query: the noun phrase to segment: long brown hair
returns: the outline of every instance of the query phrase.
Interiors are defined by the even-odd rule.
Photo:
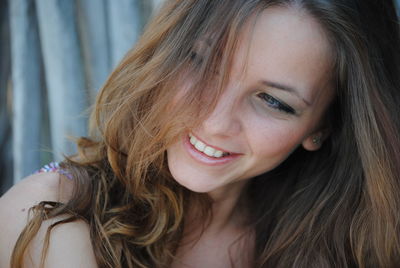
[[[395,267],[400,261],[399,229],[400,169],[399,105],[400,101],[400,38],[397,17],[393,1],[329,0],[222,0],[216,1],[168,1],[149,25],[138,43],[110,76],[98,97],[92,114],[90,138],[78,139],[79,157],[67,158],[61,165],[74,175],[75,187],[71,200],[65,204],[44,202],[33,208],[33,218],[19,238],[12,256],[12,268],[21,267],[24,252],[43,219],[69,213],[70,218],[57,224],[77,219],[84,219],[90,226],[92,243],[99,267],[169,267],[184,235],[185,216],[189,206],[198,210],[199,219],[210,219],[210,203],[206,195],[192,193],[176,183],[168,171],[165,152],[181,133],[201,122],[211,109],[204,110],[204,100],[212,109],[229,78],[229,67],[236,47],[237,37],[248,18],[269,6],[280,5],[305,11],[319,22],[324,29],[334,51],[334,67],[332,71],[337,93],[326,118],[332,133],[318,152],[308,152],[299,148],[283,163],[272,171],[252,179],[242,196],[251,209],[249,225],[255,232],[254,267]],[[182,89],[189,78],[191,87]],[[196,57],[201,49],[201,58]]]

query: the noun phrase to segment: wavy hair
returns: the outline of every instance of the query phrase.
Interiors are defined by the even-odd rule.
[[[21,234],[13,251],[11,268],[22,267],[23,254],[45,218],[68,214],[70,217],[51,226],[47,231],[45,253],[53,226],[82,218],[89,225],[93,248],[99,267],[169,267],[185,234],[184,229],[188,209],[196,209],[197,219],[203,223],[203,229],[211,218],[210,209],[211,202],[206,195],[193,193],[176,183],[169,173],[166,162],[166,149],[175,142],[178,136],[202,121],[215,104],[229,78],[229,70],[237,43],[237,36],[250,17],[266,8],[277,5],[304,11],[318,21],[325,31],[333,50],[334,67],[332,71],[336,97],[326,117],[332,133],[318,152],[308,152],[299,148],[283,163],[272,171],[252,179],[240,198],[251,208],[248,224],[255,237],[254,267],[394,267],[400,263],[399,227],[400,185],[400,119],[400,39],[397,15],[393,1],[334,0],[222,0],[216,1],[176,0],[167,2],[150,23],[135,48],[131,50],[110,76],[98,96],[91,118],[91,136],[78,139],[79,155],[65,159],[61,166],[74,175],[75,186],[71,200],[65,204],[44,201],[32,209],[34,213],[30,222]],[[202,58],[195,57],[200,49]]]

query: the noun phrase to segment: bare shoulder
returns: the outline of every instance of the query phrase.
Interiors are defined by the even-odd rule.
[[[0,198],[0,225],[2,229],[2,234],[0,237],[0,267],[9,267],[9,263],[12,250],[21,232],[28,222],[28,212],[31,207],[42,201],[49,201],[64,202],[68,201],[72,191],[73,181],[69,180],[63,176],[56,173],[39,173],[26,178],[14,186]],[[90,241],[89,229],[87,225],[83,220],[69,223],[57,225],[51,232],[49,248],[45,267],[97,267]],[[56,221],[61,220],[62,217],[48,220],[43,223],[38,233],[29,245],[25,260],[26,267],[38,267],[39,263],[47,227]]]
[[[48,250],[45,263],[45,268],[55,267],[62,268],[76,267],[77,268],[98,268],[90,239],[90,233],[88,225],[83,221],[75,221],[73,222],[64,224],[60,224],[54,227],[51,232]],[[66,217],[59,217],[44,222],[39,231],[37,236],[33,240],[25,256],[24,263],[25,267],[39,267],[43,247],[43,243],[48,227],[55,222],[61,220]]]

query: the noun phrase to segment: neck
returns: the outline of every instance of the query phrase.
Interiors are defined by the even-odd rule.
[[[239,199],[243,190],[247,184],[247,181],[240,181],[235,183],[213,191],[209,193],[209,195],[213,201],[212,206],[212,219],[208,228],[211,231],[219,232],[228,227],[232,227],[237,228],[241,226],[243,222],[243,212],[240,208]]]

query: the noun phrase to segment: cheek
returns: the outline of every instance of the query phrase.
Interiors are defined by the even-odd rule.
[[[185,165],[185,162],[182,156],[184,154],[183,153],[180,149],[180,148],[176,143],[169,148],[167,150],[167,161],[169,170],[172,176],[179,184],[183,185],[187,185],[191,181],[187,179],[190,178],[190,173],[187,169],[187,165]]]
[[[305,131],[300,125],[293,122],[281,120],[275,120],[272,119],[259,122],[252,128],[251,134],[248,135],[249,146],[251,147],[252,153],[255,156],[261,161],[268,159],[275,161],[274,165],[278,165],[282,161],[302,143]]]
[[[182,101],[185,95],[189,91],[189,87],[188,86],[177,83],[177,85],[173,85],[177,88],[176,93],[173,97],[169,103],[166,108],[166,112],[171,112],[177,105],[180,101]]]

